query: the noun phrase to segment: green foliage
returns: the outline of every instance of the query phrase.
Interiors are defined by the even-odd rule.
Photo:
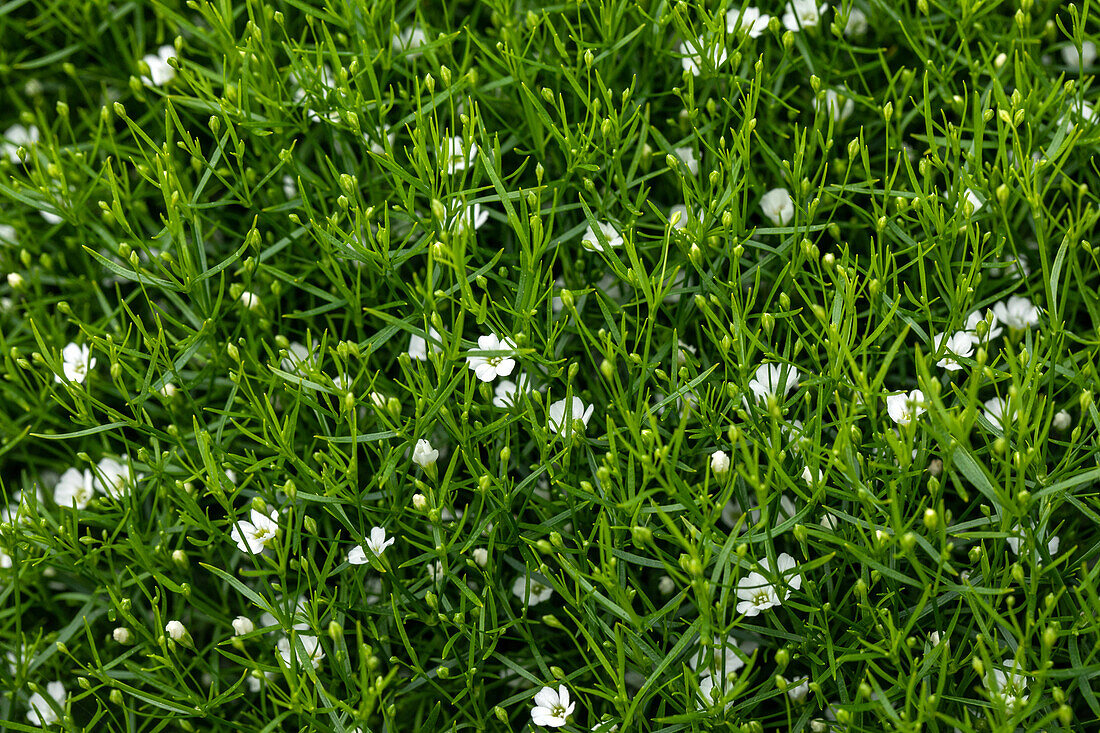
[[[1100,415],[1094,402],[1100,318],[1095,91],[1097,16],[1092,4],[859,0],[796,18],[770,3],[763,22],[720,2],[298,2],[18,0],[0,7],[0,320],[0,487],[8,507],[0,527],[0,678],[0,718],[8,730],[35,730],[31,706],[62,730],[532,731],[535,692],[566,687],[576,707],[565,730],[936,731],[1088,730],[1100,724],[1100,568]],[[95,363],[81,379],[66,345],[88,346]],[[379,555],[365,545],[378,526],[396,541]],[[51,706],[46,684],[57,679],[68,693]],[[277,534],[241,539],[274,518]]]

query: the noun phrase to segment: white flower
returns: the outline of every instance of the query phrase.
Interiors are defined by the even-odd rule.
[[[427,332],[428,336],[428,340],[418,334],[413,334],[410,338],[409,346],[407,352],[412,359],[423,361],[428,359],[428,353],[440,353],[439,344],[441,340],[439,332],[434,327],[429,327]]]
[[[551,404],[548,408],[548,426],[550,430],[566,437],[572,434],[572,421],[580,420],[586,427],[594,410],[594,405],[585,405],[579,397],[573,396],[569,402],[565,399],[559,400]]]
[[[155,54],[147,54],[141,59],[149,67],[149,76],[141,76],[144,83],[155,86],[162,86],[172,80],[177,72],[168,64],[168,59],[176,57],[176,52],[174,47],[170,45],[162,45]]]
[[[479,230],[489,219],[489,210],[474,202],[471,206],[464,208],[452,218],[451,225],[456,233],[462,233]]]
[[[674,148],[674,154],[684,165],[691,175],[698,175],[699,169],[699,162],[692,148],[686,146]]]
[[[992,685],[986,680],[991,696],[1000,700],[1010,711],[1022,704],[1028,695],[1028,688],[1027,681],[1019,665],[1011,658],[1003,659],[1002,665],[1004,669],[992,668]]]
[[[468,149],[464,148],[463,137],[458,136],[449,138],[445,143],[444,160],[444,167],[448,173],[452,174],[463,171],[475,160],[478,150],[476,144],[471,143]]]
[[[391,538],[387,539],[385,529],[381,527],[373,527],[370,532],[370,536],[364,544],[365,548],[370,550],[376,556],[380,558],[387,548],[395,543],[395,539]]]
[[[414,59],[420,56],[421,52],[416,50],[427,44],[427,37],[423,30],[417,26],[411,26],[403,30],[392,39],[392,46],[395,51],[404,52],[406,57],[410,59]]]
[[[938,352],[944,347],[946,352],[936,365],[949,371],[957,371],[965,368],[957,360],[957,358],[969,358],[973,355],[975,342],[973,334],[964,330],[948,336],[944,332],[933,336],[933,350]]]
[[[728,33],[742,32],[752,38],[758,38],[768,27],[771,16],[761,13],[757,7],[749,6],[739,10],[735,8],[726,11],[726,29]]]
[[[529,605],[536,605],[549,599],[553,594],[553,588],[545,584],[529,575],[518,576],[513,583],[512,590],[513,594],[522,601],[526,599]]]
[[[31,724],[42,727],[50,726],[59,721],[59,716],[45,696],[36,691],[28,700],[28,708],[27,719]],[[67,696],[65,688],[60,681],[53,681],[46,685],[47,694],[58,707],[64,709]]]
[[[1013,528],[1010,535],[1006,538],[1006,542],[1014,554],[1019,556],[1022,541],[1025,540],[1025,533],[1018,523]],[[1047,548],[1048,554],[1052,556],[1056,555],[1060,546],[1060,538],[1055,535],[1047,543]],[[1038,552],[1032,552],[1033,556],[1038,560]]]
[[[994,397],[984,402],[985,411],[984,414],[987,420],[996,427],[1009,427],[1015,418],[1015,411],[1011,409],[1010,404],[1008,399],[1000,397]]]
[[[795,213],[794,202],[789,192],[783,188],[776,188],[765,193],[760,202],[761,212],[776,226],[784,226],[791,221]]]
[[[740,600],[736,608],[737,612],[753,618],[762,611],[779,605],[790,596],[790,589],[800,589],[802,580],[793,557],[783,552],[777,559],[778,573],[775,574],[779,587],[762,574],[754,571],[739,580],[737,587],[737,595]],[[773,575],[768,559],[764,558],[759,565],[766,574]]]
[[[17,244],[17,233],[14,227],[10,225],[0,223],[0,242],[6,242],[12,244]],[[0,150],[6,149],[6,144],[0,143]],[[0,155],[7,156],[6,152],[0,152]]]
[[[419,439],[416,443],[412,455],[412,461],[423,468],[434,465],[438,459],[439,451],[433,448],[429,441],[425,439]]]
[[[236,636],[242,636],[253,632],[255,628],[254,623],[247,616],[238,616],[231,622]]]
[[[86,345],[78,345],[70,342],[62,351],[62,370],[66,379],[75,383],[84,383],[89,372],[96,366],[97,360],[90,355],[90,348]],[[60,384],[63,380],[60,375],[55,375],[55,381]]]
[[[12,272],[7,275],[7,281],[9,285],[13,290],[22,288],[24,282],[24,278],[19,272]]]
[[[700,38],[693,44],[686,42],[680,44],[678,52],[682,55],[681,62],[683,70],[689,72],[697,77],[703,69],[704,55],[711,66],[716,69],[725,63],[728,58],[727,50],[719,45],[708,45],[704,38]]]
[[[733,636],[727,636],[725,641],[710,647],[702,647],[688,659],[689,667],[696,672],[701,666],[704,674],[713,674],[728,677],[744,667],[746,658],[757,646],[749,642],[743,650]]]
[[[3,134],[4,142],[0,143],[0,156],[7,157],[12,163],[17,164],[21,162],[17,153],[19,147],[29,148],[38,142],[40,135],[38,128],[33,125],[26,127],[20,124],[15,124],[7,129]],[[14,239],[14,229],[12,236]]]
[[[445,577],[445,573],[441,562],[437,560],[427,565],[426,568],[429,578],[435,583],[442,581]]]
[[[321,660],[326,656],[318,637],[311,635],[301,634],[297,637],[305,651],[305,658],[300,657],[297,651],[297,645],[292,645],[291,638],[283,637],[276,643],[276,650],[278,655],[287,667],[291,667],[292,649],[294,652],[293,656],[301,663],[308,661],[313,668],[317,668]]]
[[[292,175],[284,175],[281,180],[281,184],[284,195],[288,199],[293,199],[298,195],[298,191],[295,179]]]
[[[260,301],[259,296],[249,291],[243,291],[239,298],[239,302],[246,308],[250,310],[256,310],[260,305]]]
[[[730,458],[724,451],[718,450],[711,454],[710,466],[713,472],[719,475],[724,474],[730,469]]]
[[[502,380],[496,384],[494,390],[493,405],[499,408],[508,408],[516,404],[520,397],[530,391],[529,386],[529,380],[526,374],[520,374],[515,382],[508,380]]]
[[[868,31],[868,17],[858,8],[852,7],[849,12],[848,18],[844,30],[844,34],[849,37],[858,36],[863,36]]]
[[[887,413],[899,425],[907,425],[926,411],[923,405],[924,397],[922,390],[916,389],[907,394],[903,392],[892,394],[886,397]]]
[[[1085,40],[1082,45],[1080,54],[1073,43],[1064,46],[1061,50],[1061,54],[1065,64],[1073,70],[1080,68],[1088,68],[1094,65],[1097,57],[1097,47],[1094,42]]]
[[[671,206],[668,216],[668,220],[672,228],[679,230],[685,229],[688,225],[689,219],[693,219],[698,222],[698,218],[693,216],[687,207],[682,204]]]
[[[675,583],[670,576],[664,575],[658,580],[658,590],[663,595],[670,595],[675,589]]]
[[[132,639],[132,634],[128,628],[124,627],[117,627],[113,630],[112,635],[114,641],[120,644],[127,645],[131,643]]]
[[[112,498],[119,498],[126,494],[131,486],[135,483],[136,479],[132,470],[127,461],[127,457],[124,453],[121,457],[121,461],[108,457],[102,458],[97,465],[98,473],[95,482],[95,487]],[[98,477],[102,475],[102,480]]]
[[[809,687],[808,677],[801,677],[791,681],[788,685],[787,692],[789,698],[796,703],[804,703],[808,695]]]
[[[482,568],[486,567],[488,560],[488,551],[484,548],[475,548],[472,552],[473,559],[478,566]]]
[[[817,5],[816,0],[792,0],[787,6],[782,21],[787,30],[798,33],[801,29],[818,26],[821,20],[821,16],[828,8],[828,4]]]
[[[42,219],[52,226],[60,223],[64,220],[62,216],[56,214],[50,211],[44,210],[40,210],[39,213]]]
[[[179,620],[170,620],[165,627],[165,631],[171,639],[178,642],[184,640],[188,634],[186,628]]]
[[[1072,417],[1064,408],[1055,414],[1052,421],[1052,427],[1059,432],[1063,432],[1069,429],[1072,423]]]
[[[66,508],[71,507],[75,504],[76,509],[81,510],[85,509],[95,492],[95,484],[92,472],[87,469],[81,471],[75,468],[69,468],[63,473],[54,489],[54,502],[60,507]]]
[[[165,382],[161,389],[160,388],[160,393],[167,399],[171,399],[176,395],[177,391],[177,387],[173,383],[169,382]]]
[[[987,309],[984,314],[977,310],[974,311],[968,315],[965,325],[965,329],[973,334],[974,340],[977,342],[983,343],[998,337],[1003,331],[998,318],[992,310]],[[978,324],[984,320],[988,321],[987,322],[988,329],[984,338],[978,338]]]
[[[854,110],[854,101],[832,89],[826,89],[823,94],[825,109],[833,121],[837,123],[841,123],[849,117]],[[816,96],[813,101],[814,110],[818,110],[820,105]]]
[[[969,203],[972,208],[972,212],[975,213],[983,207],[984,201],[972,189],[968,188],[964,193],[963,199],[965,203]]]
[[[612,224],[603,221],[597,223],[598,228],[607,241],[609,247],[615,248],[623,246],[624,240],[621,234]],[[607,251],[590,225],[582,237],[581,243],[586,249],[599,252]]]
[[[1039,323],[1040,315],[1039,310],[1028,298],[1021,296],[1011,296],[1007,302],[1002,301],[994,304],[993,311],[996,317],[1011,329],[1017,331],[1031,328]]]
[[[789,519],[797,513],[797,509],[793,501],[787,495],[783,494],[778,497],[778,503],[771,516],[776,523]],[[721,517],[727,525],[734,527],[744,513],[738,501],[731,499],[722,510]],[[753,507],[748,512],[748,526],[755,526],[760,522],[762,513],[759,507]]]
[[[794,366],[769,363],[760,365],[757,369],[754,378],[749,381],[749,388],[757,400],[765,399],[769,396],[784,397],[799,385],[799,373]]]
[[[511,374],[515,366],[515,359],[510,355],[516,348],[516,343],[509,338],[501,339],[493,333],[478,337],[478,351],[485,352],[506,352],[508,353],[485,356],[481,355],[471,355],[467,357],[468,368],[474,372],[478,379],[484,382],[490,382],[499,376],[507,376]]]
[[[557,691],[550,687],[543,687],[534,697],[535,706],[531,712],[532,721],[534,725],[549,727],[560,727],[566,725],[568,717],[573,713],[575,706],[570,700],[570,694],[565,685],[560,685]]]
[[[273,543],[277,536],[279,531],[277,511],[273,510],[267,515],[256,509],[252,509],[250,513],[250,521],[239,520],[231,532],[231,538],[243,553],[260,554]]]

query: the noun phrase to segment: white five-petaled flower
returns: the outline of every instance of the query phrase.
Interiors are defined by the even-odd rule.
[[[958,362],[957,358],[969,358],[973,355],[975,343],[973,333],[963,330],[950,335],[942,333],[935,335],[933,339],[933,350],[937,352],[943,348],[947,351],[937,363],[938,367],[951,371],[957,371],[963,369],[963,365]]]
[[[699,169],[699,162],[693,149],[689,146],[674,148],[674,155],[681,161],[691,175],[698,175]]]
[[[260,554],[273,543],[277,536],[279,531],[277,510],[272,510],[267,515],[255,508],[250,511],[250,521],[239,520],[231,532],[231,537],[242,552],[256,554]]]
[[[887,413],[899,425],[907,425],[926,411],[923,405],[924,399],[923,392],[916,388],[907,394],[903,392],[886,396]]]
[[[125,495],[129,489],[140,477],[135,476],[127,460],[127,455],[123,454],[118,461],[109,457],[103,457],[97,465],[98,475],[95,480],[95,487],[112,498],[119,498]]]
[[[1014,554],[1019,556],[1022,542],[1026,539],[1024,531],[1018,523],[1013,528],[1010,535],[1006,538],[1006,542]],[[1047,541],[1047,550],[1050,557],[1056,555],[1060,546],[1060,539],[1056,534]],[[1038,561],[1038,551],[1033,551],[1036,560]]]
[[[418,439],[414,447],[412,455],[412,461],[423,468],[436,464],[439,454],[438,449],[433,448],[429,441],[425,439]]]
[[[1010,426],[1015,418],[1015,412],[1011,407],[1009,399],[1002,397],[994,397],[984,402],[985,411],[984,412],[986,419],[996,427],[1003,428]]]
[[[826,111],[834,122],[839,124],[848,118],[854,110],[854,100],[831,89],[828,89],[823,92],[824,106]],[[815,110],[819,109],[820,105],[816,96],[813,101],[813,106]]]
[[[556,691],[551,687],[543,687],[534,697],[535,706],[531,712],[533,724],[548,727],[560,727],[566,725],[567,719],[573,712],[575,708],[575,703],[571,702],[569,691],[565,685],[560,685]]]
[[[710,44],[702,37],[693,43],[688,42],[680,43],[679,52],[682,56],[681,61],[683,70],[695,76],[699,75],[702,70],[705,59],[715,69],[724,64],[728,58],[727,50],[719,44]]]
[[[51,701],[39,692],[35,692],[28,700],[28,708],[27,719],[31,724],[41,727],[49,726],[59,721],[59,715],[51,705]],[[64,709],[67,696],[64,685],[59,681],[51,681],[46,686],[46,692],[55,704],[60,708]]]
[[[427,332],[428,336],[427,340],[422,336],[415,334],[411,335],[407,352],[412,359],[423,361],[428,360],[428,353],[439,353],[441,349],[439,346],[441,339],[439,332],[433,327],[429,327]]]
[[[857,8],[851,6],[844,30],[844,34],[849,37],[858,36],[862,36],[867,32],[869,24],[866,14]]]
[[[698,217],[694,216],[687,206],[682,204],[678,204],[671,207],[669,211],[668,218],[669,222],[673,229],[681,230],[687,227],[690,219],[695,221],[699,221]]]
[[[768,559],[764,559],[758,564],[767,575],[776,575],[776,582],[771,581],[763,574],[753,571],[739,581],[737,588],[738,601],[736,612],[752,617],[763,611],[779,605],[790,596],[791,589],[800,590],[802,580],[793,557],[786,553],[781,553],[777,559],[777,573],[773,573]]]
[[[749,388],[757,400],[765,399],[769,396],[780,398],[784,397],[799,385],[799,373],[794,366],[769,363],[759,365],[749,384]]]
[[[292,656],[302,663],[308,661],[313,668],[317,668],[325,654],[318,637],[300,633],[297,637],[306,653],[303,659],[297,651],[297,648],[288,637],[281,638],[276,645],[276,652],[286,666],[290,668]]]
[[[17,152],[20,147],[28,148],[38,142],[40,135],[38,128],[33,125],[26,127],[20,124],[15,124],[7,129],[2,136],[3,140],[0,144],[0,156],[8,158],[11,162],[16,164],[20,162]]]
[[[303,377],[308,374],[314,365],[315,357],[314,353],[307,347],[299,342],[291,342],[287,348],[287,356],[281,360],[280,367],[287,372],[295,372]]]
[[[579,397],[573,396],[569,402],[565,399],[559,400],[551,404],[548,408],[548,423],[549,429],[565,437],[572,434],[572,423],[579,419],[586,427],[594,410],[594,405],[585,405]]]
[[[478,230],[489,220],[489,211],[477,203],[475,203],[467,207],[464,207],[453,216],[450,224],[456,233],[465,233]]]
[[[427,43],[427,37],[423,30],[417,26],[410,26],[402,31],[392,39],[392,46],[395,51],[403,51],[408,59],[414,59],[420,56],[422,52],[418,50]]]
[[[1026,677],[1022,671],[1022,667],[1009,657],[1002,661],[1002,668],[992,668],[992,685],[987,678],[986,682],[992,697],[1000,700],[1010,712],[1024,702],[1028,693],[1028,686]]]
[[[473,142],[466,149],[462,136],[457,136],[446,139],[443,159],[447,173],[452,174],[463,171],[474,161],[478,152],[478,147]]]
[[[746,642],[743,648],[734,636],[728,635],[724,642],[701,647],[689,657],[688,662],[692,670],[698,671],[702,670],[702,674],[713,674],[728,676],[735,673],[744,667],[746,658],[758,647],[754,642]]]
[[[520,398],[524,394],[530,391],[529,384],[529,380],[526,374],[519,374],[515,382],[508,380],[502,380],[496,384],[492,401],[494,406],[500,408],[508,408],[514,405]]]
[[[471,355],[467,357],[468,368],[473,371],[479,380],[489,383],[499,376],[507,376],[511,374],[515,366],[515,359],[511,357],[516,347],[516,343],[509,338],[500,339],[496,334],[492,333],[478,337],[478,352],[506,352],[490,355]]]
[[[69,468],[63,473],[54,489],[54,501],[60,507],[68,508],[75,506],[79,510],[83,510],[95,494],[95,480],[91,470],[87,469],[81,471],[75,468]]]
[[[1012,330],[1018,331],[1030,328],[1038,324],[1040,319],[1039,309],[1027,298],[1022,296],[1011,296],[1008,300],[996,303],[993,307],[993,312],[998,319]]]
[[[761,13],[757,7],[749,6],[741,10],[734,8],[727,11],[726,16],[726,27],[727,33],[741,32],[752,38],[758,38],[768,27],[771,16]]]
[[[597,225],[604,238],[607,240],[607,246],[614,248],[622,246],[624,242],[622,234],[611,224],[606,222],[600,221]],[[581,243],[585,248],[594,251],[600,252],[607,251],[590,225],[582,237]]]
[[[177,56],[175,48],[170,45],[163,45],[153,54],[146,55],[141,59],[149,67],[149,75],[141,77],[144,83],[156,86],[162,86],[175,78],[176,71],[168,64],[168,60]]]
[[[385,529],[381,527],[373,527],[368,538],[362,547],[368,549],[377,557],[381,558],[382,554],[387,548],[395,543],[395,538],[387,538]]]
[[[988,308],[983,315],[982,311],[976,310],[968,315],[965,325],[965,330],[969,331],[973,336],[976,342],[983,343],[996,338],[1001,335],[1003,329],[996,314]],[[987,330],[983,338],[978,336],[978,326],[983,320],[987,322]]]
[[[235,636],[242,636],[253,632],[255,628],[254,624],[251,619],[243,615],[237,617],[231,622]]]
[[[730,458],[724,451],[718,450],[711,454],[710,466],[713,472],[718,475],[726,474],[730,467]]]
[[[537,579],[529,575],[523,575],[516,578],[512,586],[512,591],[514,595],[522,601],[526,601],[530,605],[536,605],[549,599],[553,594],[553,588]]]
[[[84,383],[89,372],[95,367],[97,362],[96,358],[92,357],[88,346],[69,343],[62,351],[62,370],[66,379],[75,383]],[[55,375],[55,380],[58,384],[63,382],[61,375]]]
[[[761,199],[760,204],[761,210],[765,217],[776,226],[784,226],[789,223],[795,214],[794,202],[788,190],[784,188],[774,188],[765,193]]]
[[[1064,61],[1067,66],[1074,70],[1081,68],[1089,68],[1095,64],[1097,57],[1097,47],[1094,42],[1085,40],[1082,44],[1082,47],[1079,53],[1075,45],[1071,43],[1064,46],[1061,50],[1061,54]]]
[[[808,677],[800,677],[788,683],[787,693],[789,698],[794,702],[799,703],[805,702],[809,691],[809,684]]]
[[[963,203],[971,206],[972,213],[975,213],[983,207],[984,202],[973,189],[967,188],[963,195]]]
[[[819,6],[815,0],[793,0],[787,4],[782,21],[786,29],[796,33],[805,28],[818,26],[821,21],[821,15],[829,8],[828,4],[823,3]]]

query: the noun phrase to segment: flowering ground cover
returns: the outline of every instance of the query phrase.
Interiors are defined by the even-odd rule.
[[[646,0],[393,2],[17,0],[0,5],[0,589],[0,728],[15,731],[662,731],[1083,731],[1100,729],[1100,417],[1095,400],[1100,334],[1097,6],[1048,0],[855,0],[759,4]]]

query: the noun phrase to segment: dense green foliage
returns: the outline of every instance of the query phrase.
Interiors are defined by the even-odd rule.
[[[806,2],[744,10],[719,2],[516,2],[19,0],[0,5],[0,448],[0,653],[0,719],[8,730],[356,731],[540,730],[569,713],[564,731],[942,731],[1087,730],[1100,724],[1100,415],[1094,402],[1100,341],[1096,71],[1097,8],[1048,0],[857,0],[821,10]],[[568,689],[573,709],[544,690]]]

